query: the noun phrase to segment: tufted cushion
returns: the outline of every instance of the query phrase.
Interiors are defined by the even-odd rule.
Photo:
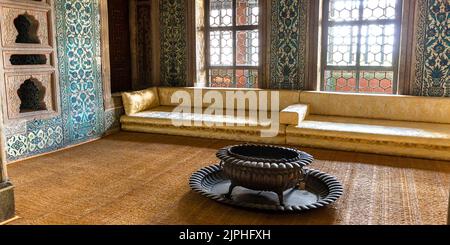
[[[122,93],[122,98],[126,115],[130,116],[131,115],[150,109],[159,106],[159,102],[158,93],[156,88],[150,88],[145,90],[127,93]]]

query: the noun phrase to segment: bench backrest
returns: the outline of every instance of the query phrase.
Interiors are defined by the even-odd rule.
[[[158,88],[159,100],[161,106],[178,106],[178,103],[172,103],[172,98],[173,94],[179,91],[186,92],[190,94],[191,98],[194,98],[194,94],[197,92],[202,94],[202,98],[205,98],[205,93],[210,92],[219,93],[223,99],[223,105],[226,106],[226,100],[230,93],[226,92],[240,92],[244,98],[249,98],[251,94],[255,95],[258,99],[262,92],[266,92],[268,96],[267,107],[267,111],[276,111],[281,110],[293,104],[298,104],[299,100],[300,93],[297,91],[275,90],[249,89],[238,89],[216,88],[205,88],[201,89],[197,88],[171,88],[161,87]],[[279,92],[280,98],[279,108],[271,108],[271,92]],[[198,107],[200,104],[202,108],[207,108],[211,106],[211,103],[203,103],[196,105],[192,101],[192,107]],[[249,100],[246,100],[245,106],[244,110],[258,109],[260,108],[250,108]],[[236,102],[235,103],[235,107],[237,107]]]
[[[402,121],[428,122],[437,123],[450,123],[450,98],[415,97],[411,96],[381,95],[365,95],[334,93],[312,92],[301,92],[300,99],[301,104],[310,104],[310,113],[316,115],[338,116],[377,119],[395,120]]]

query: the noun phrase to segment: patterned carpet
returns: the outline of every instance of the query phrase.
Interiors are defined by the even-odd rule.
[[[227,141],[144,134],[127,133],[121,132],[98,141],[63,151],[13,164],[9,166],[9,173],[16,188],[16,199],[17,213],[21,218],[11,224],[446,224],[450,182],[450,163],[434,161],[311,149],[303,149],[314,155],[317,160],[312,167],[337,176],[344,186],[345,193],[337,203],[329,207],[292,215],[268,213],[240,209],[216,203],[190,191],[188,181],[191,173],[202,167],[216,163],[215,152],[221,147],[236,143]]]

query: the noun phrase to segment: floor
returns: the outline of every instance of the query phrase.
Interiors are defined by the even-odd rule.
[[[9,173],[15,186],[17,214],[22,217],[11,224],[446,224],[450,182],[450,162],[444,162],[312,149],[302,149],[314,155],[317,159],[313,167],[337,176],[344,186],[345,194],[336,204],[322,209],[295,214],[280,214],[246,210],[223,205],[210,200],[190,191],[188,181],[191,173],[202,167],[217,163],[215,153],[220,147],[237,143],[226,141],[122,132],[91,143],[59,152],[9,165]]]

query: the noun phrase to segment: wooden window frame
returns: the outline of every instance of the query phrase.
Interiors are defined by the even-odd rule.
[[[397,88],[398,88],[397,95],[412,95],[413,91],[415,66],[416,60],[416,36],[418,16],[418,1],[402,0],[401,16],[400,45],[397,56],[399,57],[398,63]],[[309,37],[307,40],[307,56],[306,79],[305,90],[318,91],[322,91],[323,78],[322,69],[322,56],[323,28],[322,24],[323,20],[324,0],[312,1],[308,10],[308,29]]]
[[[398,94],[398,82],[399,66],[402,16],[402,8],[403,0],[397,0],[396,5],[396,19],[370,20],[364,20],[363,17],[364,5],[363,7],[364,0],[359,0],[359,15],[358,20],[344,21],[341,22],[329,21],[329,14],[330,0],[324,0],[322,15],[322,27],[323,33],[322,37],[321,58],[321,73],[320,82],[321,80],[320,88],[322,91],[326,91],[325,70],[351,71],[355,71],[356,76],[355,79],[356,80],[355,93],[360,93],[360,87],[361,71],[369,71],[392,72],[394,74],[392,82],[393,88],[393,94]],[[361,57],[362,53],[361,49],[362,37],[362,26],[376,25],[381,24],[387,25],[391,24],[395,25],[393,58],[391,66],[367,66],[361,65]],[[356,50],[355,65],[344,66],[332,65],[327,65],[328,45],[328,36],[330,27],[334,27],[335,26],[345,26],[358,27]]]
[[[206,87],[210,87],[210,70],[214,69],[227,70],[233,70],[233,84],[236,85],[236,70],[258,70],[258,75],[257,88],[262,88],[265,86],[263,83],[265,75],[264,63],[265,59],[264,51],[266,34],[265,30],[266,22],[266,15],[267,11],[265,3],[264,5],[265,0],[258,0],[259,10],[259,20],[258,25],[237,25],[236,20],[236,14],[237,0],[232,0],[232,26],[222,27],[210,27],[210,4],[211,0],[204,0],[204,19],[205,27],[204,25],[205,53],[205,75],[206,73],[205,83]],[[210,33],[215,31],[231,31],[233,36],[233,66],[212,66],[210,60]],[[236,64],[237,58],[237,40],[236,35],[238,31],[251,31],[257,29],[259,38],[259,62],[258,66],[242,66]]]

